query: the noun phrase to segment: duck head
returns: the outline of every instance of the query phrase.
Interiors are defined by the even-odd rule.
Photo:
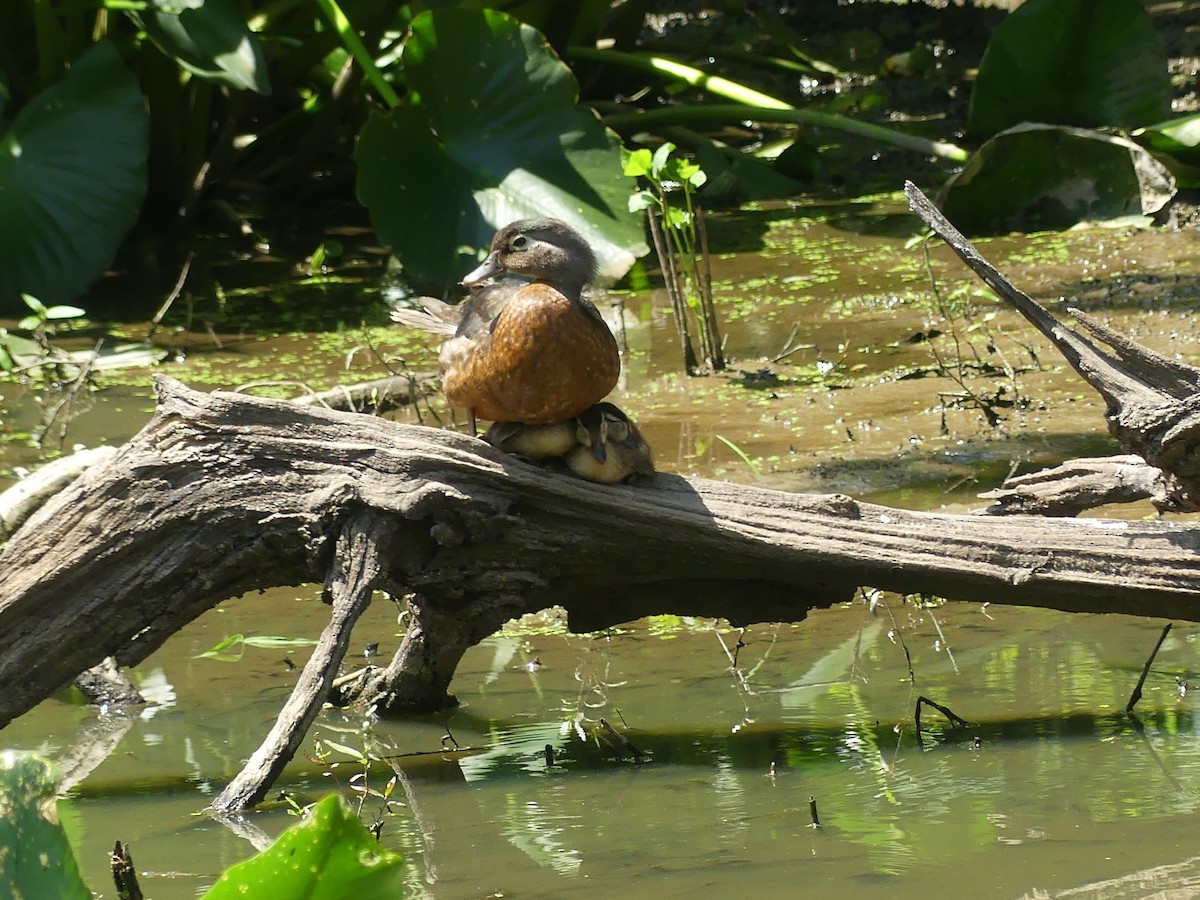
[[[551,218],[521,219],[496,232],[487,258],[461,281],[463,285],[470,288],[499,273],[506,272],[548,283],[572,299],[578,299],[584,285],[595,277],[597,264],[593,251],[581,235],[563,221]]]

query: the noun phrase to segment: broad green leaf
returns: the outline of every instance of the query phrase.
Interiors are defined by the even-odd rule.
[[[144,101],[136,82],[109,42],[102,40],[77,59],[65,77],[26,104],[0,138],[0,259],[0,308],[15,305],[23,291],[47,303],[61,302],[79,295],[102,274],[137,217],[147,185],[148,128]]]
[[[92,895],[83,882],[77,864],[58,816],[56,797],[57,784],[60,776],[56,766],[34,754],[4,751],[0,755],[0,898],[53,898],[57,900],[88,900]]]
[[[1200,114],[1193,114],[1185,117],[1157,123],[1133,132],[1133,136],[1142,144],[1153,150],[1169,154],[1182,162],[1195,166],[1200,164]]]
[[[968,130],[990,135],[1025,121],[1091,127],[1108,126],[1137,127],[1162,119],[1169,111],[1170,86],[1166,55],[1154,24],[1140,0],[1028,0],[1001,22],[985,50],[970,103]]]
[[[1166,168],[1145,150],[1125,138],[1079,129],[1042,125],[1024,125],[1001,133],[983,145],[959,174],[949,181],[942,192],[942,210],[965,233],[995,233],[1016,230],[1062,229],[1083,221],[1099,221],[1150,215],[1162,207],[1175,193],[1175,181]]]
[[[272,900],[389,900],[406,896],[403,859],[398,855],[382,848],[371,834],[353,814],[339,795],[329,795],[316,804],[304,820],[288,829],[264,852],[227,870],[204,896],[204,900],[244,900],[249,897],[268,897]]]
[[[411,91],[407,104],[388,112],[373,114],[360,133],[356,150],[359,198],[370,211],[374,228],[416,281],[444,283],[457,280],[478,262],[475,250],[487,246],[498,227],[528,216],[553,216],[567,221],[588,239],[598,256],[602,278],[614,279],[622,275],[645,250],[640,219],[626,209],[632,183],[623,175],[618,143],[591,112],[577,107],[576,81],[538,32],[499,12],[444,8],[416,16],[403,52],[404,78]]]
[[[689,182],[694,189],[709,184],[702,198],[710,203],[735,199],[752,200],[792,196],[804,189],[801,183],[749,154],[739,153],[726,154],[711,142],[702,142],[695,149],[696,159],[703,168],[688,177]]]
[[[180,66],[202,78],[239,89],[252,90],[260,94],[271,93],[266,61],[256,35],[250,31],[234,0],[152,0],[147,8],[131,15],[159,47]]]

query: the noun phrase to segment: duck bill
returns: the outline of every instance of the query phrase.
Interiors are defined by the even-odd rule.
[[[499,261],[497,253],[491,253],[480,265],[461,280],[463,286],[470,288],[504,270]]]
[[[604,463],[607,457],[607,453],[605,439],[599,435],[594,435],[591,444],[591,453],[597,462]]]

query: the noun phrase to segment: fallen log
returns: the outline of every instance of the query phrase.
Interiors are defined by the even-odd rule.
[[[226,393],[202,394],[160,377],[158,411],[145,428],[110,460],[94,467],[32,516],[0,555],[0,680],[11,687],[0,698],[0,724],[7,723],[110,654],[124,665],[138,663],[187,622],[225,598],[272,586],[335,581],[355,560],[336,548],[346,526],[366,511],[395,525],[371,584],[409,599],[415,626],[367,702],[397,710],[433,708],[450,702],[448,685],[462,652],[514,616],[559,604],[575,630],[591,630],[658,612],[721,616],[737,623],[802,620],[809,610],[849,600],[860,585],[910,593],[1091,612],[1121,612],[1200,621],[1200,526],[1158,522],[1070,521],[915,513],[862,503],[841,495],[799,495],[660,474],[646,486],[605,487],[523,463],[471,437],[357,415]]]

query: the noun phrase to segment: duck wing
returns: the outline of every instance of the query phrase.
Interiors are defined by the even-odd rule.
[[[458,328],[464,311],[462,305],[452,305],[431,297],[414,298],[420,308],[396,308],[391,311],[391,317],[393,321],[435,334],[453,336]]]
[[[467,297],[461,305],[461,315],[454,335],[460,337],[471,337],[478,334],[492,331],[499,314],[520,289],[529,283],[523,280],[505,279],[485,283],[471,289]]]

